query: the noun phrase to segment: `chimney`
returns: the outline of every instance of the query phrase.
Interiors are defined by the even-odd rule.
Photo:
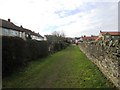
[[[91,35],[92,38],[94,35]]]
[[[20,27],[23,28],[22,24]]]
[[[10,18],[8,20],[10,23]]]

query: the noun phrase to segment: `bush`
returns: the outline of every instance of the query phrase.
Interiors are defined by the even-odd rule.
[[[26,55],[28,59],[26,60],[34,60],[39,58],[44,57],[48,55],[48,45],[46,41],[38,41],[32,40],[28,40],[27,43],[27,50]]]
[[[66,48],[68,45],[69,47],[69,43],[63,42],[57,42],[55,43],[54,44],[54,49],[55,53],[57,51],[59,51]]]
[[[2,37],[2,66],[3,76],[9,75],[9,73],[11,73],[17,69],[18,68],[22,67],[24,64],[25,59],[24,58],[24,54],[23,54],[25,49],[24,45],[25,47],[25,41],[20,38],[14,37],[16,38],[10,37]]]
[[[34,60],[38,60],[36,59],[48,56],[48,42],[44,41],[29,40],[25,41],[22,39],[18,37],[11,37],[3,36],[2,39],[2,47],[3,45],[2,50],[2,69],[3,77],[9,75],[15,71],[16,71],[27,64],[27,62]],[[65,42],[57,42],[50,45],[53,45],[53,47],[52,51],[55,52],[63,49],[67,47],[69,44]]]
[[[48,55],[48,45],[46,41],[40,41],[32,40],[24,41],[23,39],[16,37],[9,37],[3,36],[2,39],[2,47],[3,45],[2,50],[2,69],[3,77],[8,75],[19,69],[25,65],[26,65],[28,61],[32,60],[36,60],[36,59],[44,57]]]

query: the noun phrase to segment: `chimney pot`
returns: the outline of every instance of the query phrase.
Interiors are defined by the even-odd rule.
[[[7,20],[10,22],[10,19]]]
[[[20,27],[23,28],[22,24]]]

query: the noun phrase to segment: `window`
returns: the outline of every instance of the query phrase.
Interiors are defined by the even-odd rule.
[[[115,38],[115,36],[112,36],[112,38]]]
[[[109,38],[111,36],[106,35],[106,38]]]
[[[2,28],[2,35],[5,36],[9,36],[9,31],[11,30],[4,28]]]
[[[22,37],[22,32],[20,32],[20,37]]]

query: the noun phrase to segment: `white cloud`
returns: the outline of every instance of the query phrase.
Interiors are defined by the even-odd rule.
[[[104,30],[117,29],[117,22],[118,18],[117,14],[117,4],[118,0],[100,0],[102,1],[96,0],[0,0],[0,12],[1,10],[0,18],[5,19],[11,18],[11,21],[18,25],[23,25],[23,27],[39,32],[43,35],[52,33],[55,30],[60,31],[60,30],[64,31],[67,36],[79,36],[85,34],[98,34],[100,29]],[[64,17],[60,17],[61,14]],[[60,11],[59,13],[54,13],[57,12]]]
[[[86,34],[88,35],[93,34],[98,34],[100,30],[106,30],[110,31],[114,30],[118,30],[118,12],[117,12],[118,10],[117,3],[112,3],[108,2],[102,3],[98,2],[100,3],[96,2],[98,3],[94,3],[97,7],[93,9],[89,12],[85,12],[81,15],[80,14],[71,16],[69,16],[73,18],[74,16],[76,19],[76,23],[71,24],[73,25],[67,26],[62,27],[62,29],[65,29],[65,33],[66,32],[68,36],[78,36]],[[78,16],[82,16],[80,17],[82,18],[78,18]]]

